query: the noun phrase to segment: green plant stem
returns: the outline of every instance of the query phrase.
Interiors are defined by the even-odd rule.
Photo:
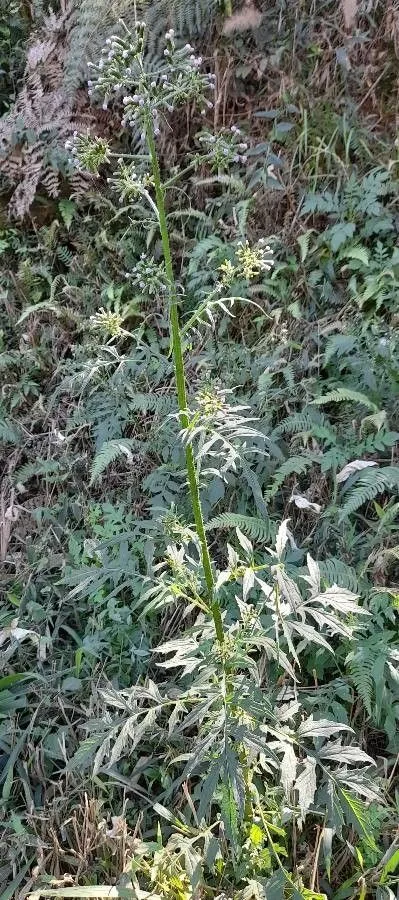
[[[177,394],[182,429],[188,428],[189,420],[187,409],[187,397],[183,354],[179,320],[176,284],[174,275],[165,207],[165,199],[152,125],[148,123],[146,131],[146,137],[151,159],[165,267],[169,288],[170,310],[169,308],[171,338],[173,353]],[[214,595],[214,578],[204,525],[197,475],[192,445],[188,444],[185,451],[187,473],[195,524],[200,544],[202,563],[207,590],[210,609],[213,617],[217,639],[220,645],[224,645],[224,632],[220,606]]]

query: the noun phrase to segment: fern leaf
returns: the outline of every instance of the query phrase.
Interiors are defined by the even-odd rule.
[[[313,464],[313,460],[306,456],[293,456],[287,460],[278,468],[274,474],[272,484],[266,493],[266,499],[268,500],[275,496],[287,477],[293,474],[300,475],[307,471]]]
[[[314,233],[314,229],[310,229],[298,237],[297,240],[300,250],[300,258],[302,263],[305,261],[308,255],[311,235]]]
[[[375,704],[376,695],[381,693],[382,689],[381,676],[381,669],[390,654],[390,640],[395,637],[394,632],[385,631],[376,635],[365,637],[358,641],[354,650],[349,653],[346,660],[351,678],[358,694],[368,714],[378,720],[379,716],[378,711],[379,704]]]
[[[21,440],[21,436],[19,431],[15,425],[9,420],[5,419],[0,419],[0,443],[18,445]]]
[[[364,406],[374,412],[378,412],[378,407],[364,394],[348,388],[340,387],[311,401],[311,403],[318,406],[325,405],[335,402],[343,402],[350,401]]]
[[[374,663],[374,659],[371,655],[364,652],[364,648],[361,647],[349,654],[347,661],[352,679],[357,693],[370,717],[372,716],[373,688],[372,667]]]
[[[329,337],[326,344],[324,355],[324,365],[327,365],[335,356],[340,357],[350,354],[355,348],[358,340],[353,335],[343,334],[334,334]]]
[[[392,489],[399,489],[399,467],[388,466],[383,468],[370,468],[363,472],[357,480],[349,495],[349,496],[340,513],[340,523],[367,502],[373,499],[379,494]]]
[[[116,460],[119,456],[124,455],[130,463],[132,459],[131,449],[136,445],[136,441],[129,439],[121,439],[117,440],[111,440],[104,443],[99,451],[95,456],[91,468],[91,476],[90,483],[93,484],[102,474],[109,465]]]
[[[260,483],[255,473],[247,463],[244,457],[241,457],[241,466],[242,474],[252,492],[257,511],[261,516],[267,516],[267,508],[264,500]]]
[[[356,573],[354,569],[342,560],[336,557],[331,557],[326,560],[317,562],[320,573],[321,583],[326,590],[333,585],[337,585],[350,591],[355,594],[359,594],[359,581]],[[296,569],[297,574],[302,577],[308,574],[307,568],[301,567]]]
[[[312,409],[299,412],[287,417],[278,424],[270,436],[272,440],[287,434],[299,434],[308,432],[313,434],[316,426],[320,429],[324,427],[326,430],[326,436],[329,432],[328,423],[324,416],[317,410]]]
[[[166,395],[158,395],[151,392],[145,393],[136,392],[129,394],[129,412],[139,412],[146,415],[150,413],[161,415],[165,415],[171,412],[175,405],[175,401],[173,397]]]
[[[29,463],[19,468],[15,473],[13,477],[13,482],[24,484],[31,479],[35,477],[46,477],[54,481],[54,477],[59,481],[61,480],[60,475],[61,464],[58,460],[42,459],[36,459],[35,462]]]
[[[236,529],[237,527],[247,536],[255,542],[262,542],[269,541],[271,537],[271,523],[267,520],[262,519],[237,513],[225,512],[216,517],[212,518],[206,525],[206,530],[221,529]]]

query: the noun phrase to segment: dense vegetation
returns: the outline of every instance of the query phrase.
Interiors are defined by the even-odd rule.
[[[1,467],[0,520],[0,900],[25,897],[228,898],[232,900],[395,899],[399,882],[399,801],[398,499],[399,377],[397,294],[399,290],[397,100],[399,14],[394,1],[274,0],[240,3],[172,0],[61,0],[51,8],[44,0],[8,0],[0,18],[0,164],[1,180],[0,433]]]

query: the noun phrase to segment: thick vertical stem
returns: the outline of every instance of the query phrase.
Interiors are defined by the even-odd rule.
[[[187,397],[184,364],[178,310],[176,284],[174,276],[168,229],[165,208],[165,198],[152,126],[149,122],[146,131],[147,141],[151,159],[162,243],[166,275],[169,289],[169,305],[170,326],[175,373],[176,385],[181,425],[183,429],[188,427],[189,421],[187,410]],[[200,544],[202,563],[210,607],[214,622],[217,639],[220,644],[224,644],[224,633],[220,607],[214,596],[214,581],[211,562],[204,525],[196,470],[193,449],[190,443],[185,450],[188,481],[195,524]]]

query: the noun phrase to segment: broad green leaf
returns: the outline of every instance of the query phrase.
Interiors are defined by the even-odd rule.
[[[367,753],[356,746],[343,746],[339,740],[334,742],[330,742],[324,745],[318,753],[319,759],[329,759],[344,764],[353,764],[362,763],[375,766],[375,762]]]
[[[223,758],[220,754],[212,763],[210,768],[205,778],[201,783],[200,796],[200,800],[197,813],[199,822],[201,822],[210,808],[219,781],[221,776],[221,772],[223,765]]]
[[[265,835],[261,828],[256,823],[252,823],[249,834],[249,838],[252,844],[256,847],[258,847],[262,845],[265,839]]]
[[[396,872],[399,867],[399,847],[391,846],[383,858],[388,857],[385,863],[381,874],[380,883],[383,883],[387,877],[389,875]]]
[[[236,529],[236,534],[239,542],[245,553],[252,556],[253,551],[253,547],[250,541],[243,533],[238,526]]]
[[[302,769],[295,782],[295,788],[298,793],[298,804],[301,814],[301,820],[304,821],[306,814],[313,802],[317,786],[316,777],[316,761],[308,756],[303,763]]]
[[[340,797],[350,822],[366,844],[370,850],[378,851],[378,849],[373,831],[373,828],[368,810],[364,802],[343,788],[339,787],[339,793]]]
[[[332,226],[324,232],[324,239],[330,244],[331,250],[334,253],[354,235],[356,227],[353,223],[345,222],[347,223],[342,222]]]
[[[332,848],[332,841],[334,833],[333,829],[330,827],[324,826],[322,834],[323,852],[327,875],[330,881],[331,875]]]
[[[229,783],[222,782],[221,791],[222,793],[220,806],[221,810],[221,814],[227,837],[235,848],[238,844],[239,837],[238,816],[237,807],[232,787]]]
[[[345,731],[353,732],[353,729],[347,725],[323,719],[317,720],[315,721],[311,715],[309,718],[301,723],[298,729],[298,735],[300,738],[309,737],[317,737],[321,736],[325,737],[329,737],[336,732]]]
[[[291,791],[296,777],[297,763],[297,759],[292,744],[287,743],[285,746],[284,755],[281,764],[281,781],[287,800],[290,800]]]
[[[39,677],[37,673],[28,671],[23,673],[14,673],[0,678],[0,691],[9,689],[11,687],[15,684],[24,681],[28,679],[35,678]]]

